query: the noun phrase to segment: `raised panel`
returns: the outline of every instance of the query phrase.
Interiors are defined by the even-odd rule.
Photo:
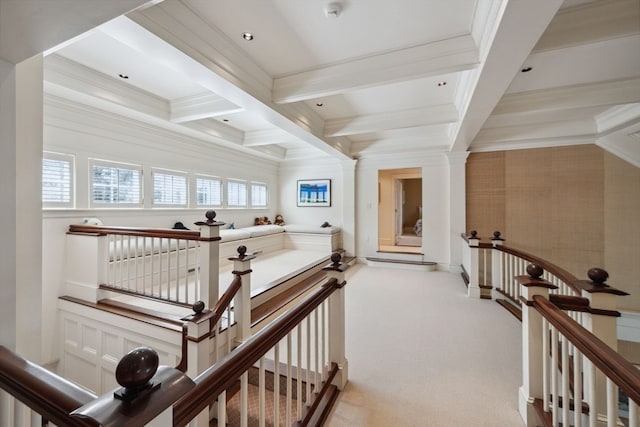
[[[118,335],[108,332],[102,330],[102,358],[109,357],[113,359],[118,360],[122,357],[123,354]]]
[[[66,345],[71,346],[78,349],[80,340],[79,326],[78,322],[67,318],[63,319],[63,325],[64,337]]]
[[[85,324],[81,326],[82,332],[82,351],[90,354],[94,356],[97,355],[97,344],[98,340],[97,336],[98,332],[96,328]]]
[[[66,351],[64,359],[65,370],[66,378],[71,381],[82,385],[95,392],[98,390],[98,385],[96,382],[96,365],[73,354]]]

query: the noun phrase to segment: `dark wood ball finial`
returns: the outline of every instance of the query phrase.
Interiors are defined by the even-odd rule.
[[[529,264],[526,268],[527,273],[531,278],[535,279],[539,279],[543,275],[544,271],[542,267],[536,264]]]
[[[243,245],[239,245],[241,246],[238,246],[237,251],[239,258],[244,258],[246,254],[247,250],[247,247]]]
[[[592,268],[588,270],[588,276],[594,284],[594,285],[599,286],[604,286],[607,279],[608,279],[609,275],[607,271],[603,269],[599,268]]]
[[[501,239],[501,232],[499,231],[494,231],[493,234],[493,238],[494,240],[498,240]]]
[[[195,314],[197,315],[201,314],[204,310],[205,308],[205,304],[203,301],[199,300],[200,301],[196,301],[193,305],[192,308]]]
[[[338,266],[340,264],[342,256],[338,252],[334,252],[331,256],[331,260],[334,266]]]
[[[156,373],[159,363],[159,358],[157,352],[151,348],[147,347],[138,347],[128,352],[120,361],[117,366],[115,374],[117,382],[124,388],[114,392],[115,397],[127,401],[132,401],[142,393],[153,385],[150,381]]]
[[[478,238],[477,237],[477,232],[476,230],[472,230],[470,233],[470,237],[474,239]]]
[[[207,222],[214,222],[214,220],[216,216],[216,212],[213,210],[207,210],[205,213],[206,219],[207,217]]]

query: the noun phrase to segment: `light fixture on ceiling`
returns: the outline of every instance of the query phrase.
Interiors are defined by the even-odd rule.
[[[325,104],[319,102],[317,103],[316,104],[317,107],[321,107]]]
[[[247,41],[252,41],[254,39],[254,35],[252,33],[248,32],[243,32],[242,34],[242,38]]]
[[[342,8],[341,4],[336,2],[329,2],[325,7],[324,11],[327,18],[337,18],[341,12]]]
[[[229,119],[223,119],[223,122],[229,122]]]
[[[528,66],[527,67],[523,67],[521,70],[521,72],[525,73],[531,71],[532,69],[532,67]]]
[[[442,82],[438,82],[437,85],[437,86],[441,87],[446,85],[448,83],[445,81],[440,81]]]
[[[120,73],[119,76],[121,78],[127,80],[125,79],[129,79],[129,76],[125,74]]]

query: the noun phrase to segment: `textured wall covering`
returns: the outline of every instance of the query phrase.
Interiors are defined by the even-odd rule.
[[[629,310],[640,311],[640,169],[606,152],[604,156],[605,172],[604,187],[605,191],[604,208],[605,225],[604,230],[605,252],[604,263],[611,276],[610,283],[632,294],[620,299],[620,308]]]
[[[590,267],[601,266],[608,270],[611,276],[609,283],[633,295],[619,299],[619,309],[640,311],[640,170],[594,145],[576,146],[470,154],[467,163],[467,231],[476,229],[482,238],[490,239],[493,230],[500,230],[510,245],[551,260],[581,278],[586,278],[586,272]]]

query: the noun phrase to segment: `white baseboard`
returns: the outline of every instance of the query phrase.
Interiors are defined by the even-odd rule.
[[[617,320],[617,325],[618,339],[621,340],[635,342],[640,342],[640,312],[635,312],[621,311],[621,316]]]

